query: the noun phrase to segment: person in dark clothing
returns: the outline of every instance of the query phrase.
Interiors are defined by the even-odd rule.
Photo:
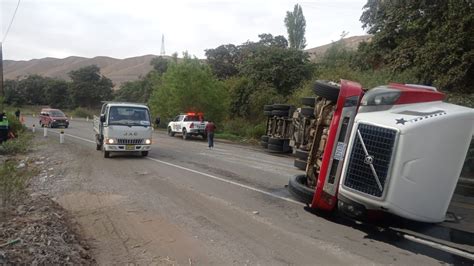
[[[214,131],[216,130],[216,126],[215,125],[212,121],[208,121],[207,125],[206,125],[205,129],[208,139],[208,143],[209,149],[212,149],[214,146],[213,142],[214,136]]]
[[[15,113],[16,118],[19,120],[20,119],[20,115],[21,113],[19,109],[17,109]]]
[[[155,118],[155,125],[157,128],[160,123],[160,117],[159,116]]]

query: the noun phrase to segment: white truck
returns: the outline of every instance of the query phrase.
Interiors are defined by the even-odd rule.
[[[145,104],[116,102],[104,102],[101,109],[100,116],[94,116],[93,125],[95,133],[96,145],[96,150],[102,150],[105,158],[110,158],[110,152],[140,152],[142,156],[147,156],[151,148],[153,128],[151,124],[149,108]]]
[[[176,116],[173,121],[169,122],[167,130],[169,136],[174,136],[176,133],[181,134],[184,140],[188,139],[191,136],[202,136],[203,139],[207,139],[207,135],[205,129],[208,121],[204,121],[203,113],[187,113],[185,114],[181,114]]]

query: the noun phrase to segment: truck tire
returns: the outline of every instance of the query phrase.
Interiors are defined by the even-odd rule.
[[[262,110],[267,111],[272,111],[273,110],[273,106],[271,105],[264,105],[264,109]]]
[[[272,111],[273,109],[273,111],[276,110],[289,110],[291,107],[291,105],[285,104],[273,104],[272,108],[273,107]]]
[[[305,105],[306,106],[315,107],[315,104],[316,98],[312,97],[304,97],[300,99],[301,104]]]
[[[274,152],[282,152],[284,151],[283,146],[284,145],[277,145],[268,143],[268,150]]]
[[[301,110],[301,115],[304,117],[314,117],[314,108],[308,107],[302,107]]]
[[[272,116],[273,115],[272,112],[274,111],[269,110],[271,111],[264,111],[264,115],[267,116]]]
[[[109,151],[105,151],[104,149],[104,158],[110,158],[110,152]]]
[[[186,129],[184,128],[182,132],[182,136],[183,140],[187,140],[189,136],[188,135]]]
[[[309,155],[309,152],[304,150],[298,149],[297,149],[295,153],[295,157],[301,160],[306,161]]]
[[[172,137],[174,137],[175,133],[172,131],[171,127],[168,127],[168,135]]]
[[[146,151],[141,151],[141,156],[145,157],[149,155],[147,154],[150,152]]]
[[[284,117],[288,117],[289,115],[289,110],[275,110],[271,111],[272,115],[275,116]]]
[[[268,147],[268,142],[261,141],[260,143],[261,147],[267,149]]]
[[[339,95],[340,87],[336,85],[332,84],[329,83],[329,81],[321,80],[317,80],[314,85],[313,90],[315,94],[322,97],[327,99],[328,100],[336,103]]]
[[[269,137],[268,139],[268,143],[273,145],[282,146],[283,146],[284,142],[284,139]]]
[[[307,175],[304,174],[300,175],[296,175],[290,178],[289,181],[288,188],[290,193],[296,198],[300,201],[306,204],[311,204],[312,201],[314,196],[314,189],[310,188],[306,186],[306,176]]]
[[[307,162],[303,160],[297,159],[295,159],[294,162],[294,166],[299,169],[302,170],[306,170],[307,164]]]

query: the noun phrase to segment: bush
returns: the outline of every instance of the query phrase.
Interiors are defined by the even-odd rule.
[[[265,125],[263,122],[254,124],[243,118],[236,118],[234,119],[225,121],[222,126],[221,134],[217,136],[233,135],[242,138],[249,139],[259,139],[261,135],[265,134]]]
[[[26,131],[21,131],[17,136],[17,138],[8,140],[8,141],[3,142],[0,146],[0,154],[5,155],[10,155],[22,153],[26,153],[31,146],[32,142],[32,134]]]
[[[99,113],[99,111],[97,111],[97,112],[91,109],[83,108],[84,107],[79,107],[77,108],[71,112],[71,115],[77,117],[85,118],[87,117],[92,118],[94,115]]]
[[[13,132],[14,135],[17,136],[25,132],[26,128],[13,114],[7,114],[7,117],[9,124],[10,131]]]
[[[5,209],[11,201],[23,191],[26,185],[28,179],[32,174],[26,167],[19,169],[17,167],[17,161],[6,161],[0,169],[0,199],[2,203],[2,207]]]

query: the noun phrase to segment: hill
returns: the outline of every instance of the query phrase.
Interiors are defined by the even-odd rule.
[[[73,70],[86,66],[94,64],[100,67],[102,74],[111,79],[117,89],[123,82],[136,80],[141,76],[146,75],[152,68],[150,61],[157,55],[144,55],[123,59],[119,59],[103,56],[99,56],[92,58],[88,58],[72,56],[63,59],[53,58],[49,58],[35,59],[24,61],[4,60],[4,79],[13,79],[20,78],[26,75],[33,74],[44,76],[64,79],[68,79],[68,73]],[[357,49],[359,43],[363,41],[369,41],[371,37],[369,34],[364,36],[355,36],[346,38],[341,40],[348,49]],[[310,54],[311,61],[317,61],[333,43],[305,50]]]
[[[43,76],[59,78],[64,79],[68,79],[68,73],[73,70],[86,66],[94,64],[100,67],[101,73],[112,80],[116,87],[126,81],[136,80],[141,76],[145,75],[153,68],[150,64],[151,59],[156,55],[146,55],[142,56],[134,57],[123,59],[119,59],[101,56],[90,58],[79,57],[73,56],[62,59],[50,58],[35,59],[27,61],[22,61],[4,60],[4,79],[15,79],[30,74],[37,74]]]

